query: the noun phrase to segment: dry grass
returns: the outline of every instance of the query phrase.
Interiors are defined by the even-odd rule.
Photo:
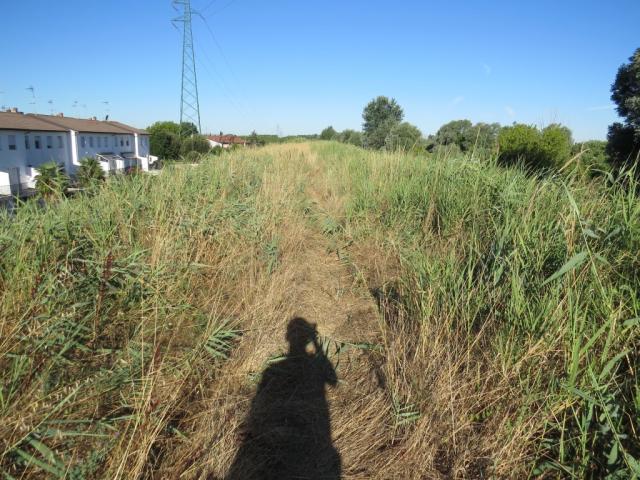
[[[320,143],[271,146],[208,159],[198,168],[173,167],[158,177],[141,177],[110,182],[94,198],[66,200],[45,211],[26,206],[15,219],[1,219],[0,244],[5,250],[0,278],[0,367],[3,371],[0,407],[0,469],[7,477],[224,479],[237,460],[240,445],[252,440],[249,423],[261,385],[261,374],[287,350],[286,327],[294,316],[314,322],[338,377],[337,386],[326,386],[333,448],[340,454],[343,479],[516,478],[531,476],[541,460],[552,459],[575,474],[598,471],[589,457],[584,465],[556,456],[557,425],[569,428],[571,411],[577,419],[585,410],[580,397],[559,387],[571,374],[571,338],[589,339],[607,319],[616,318],[605,343],[597,336],[576,369],[573,388],[586,390],[589,367],[600,367],[637,343],[637,330],[622,330],[622,321],[637,313],[637,297],[622,299],[614,291],[628,286],[639,257],[628,248],[637,243],[638,207],[593,186],[571,185],[584,216],[574,216],[556,181],[538,181],[488,165],[431,164],[406,156],[370,154],[358,149]],[[567,283],[542,289],[531,284],[548,277],[580,248],[585,218],[602,223],[603,232],[624,217],[629,235],[617,248],[593,246],[610,264],[567,272]],[[610,380],[629,386],[629,373],[616,366]],[[602,285],[596,306],[582,299],[596,285]],[[635,451],[624,440],[626,466]],[[449,191],[465,188],[466,200],[459,200]],[[529,207],[541,201],[545,212]],[[596,319],[578,324],[576,317]],[[574,442],[561,445],[571,453]],[[631,370],[636,357],[627,356]]]

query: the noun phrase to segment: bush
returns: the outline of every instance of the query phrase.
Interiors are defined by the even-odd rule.
[[[573,147],[572,154],[576,159],[577,168],[580,173],[590,177],[594,177],[610,170],[608,162],[608,157],[606,151],[608,142],[604,141],[593,140],[580,143],[576,143]]]
[[[381,149],[385,147],[387,137],[393,128],[395,126],[402,121],[404,114],[402,109],[395,100],[382,96],[380,96],[373,100],[364,108],[362,116],[364,121],[363,125],[364,139],[364,143],[367,148],[377,149]]]
[[[160,132],[151,133],[150,138],[150,153],[164,160],[171,159],[176,159],[180,156],[181,146],[180,137],[174,133],[166,131],[158,131]]]
[[[80,160],[80,166],[76,174],[77,181],[81,187],[86,188],[91,187],[104,180],[105,176],[99,161],[93,157],[87,157]]]
[[[210,149],[209,153],[214,156],[219,156],[222,154],[224,150],[222,146],[218,145],[216,145]]]
[[[554,168],[559,168],[570,158],[572,145],[571,133],[569,129],[558,124],[552,124],[541,131],[531,125],[517,124],[512,126],[503,128],[498,135],[499,153],[499,161],[505,165],[513,165],[521,162],[527,168],[538,170],[544,170]]]
[[[331,126],[329,126],[322,131],[320,135],[320,139],[323,140],[333,140],[337,138],[338,134],[335,129]]]
[[[210,152],[211,147],[209,142],[204,136],[198,135],[192,135],[182,141],[181,149],[180,150],[182,155],[184,156],[190,152],[197,152],[201,154]]]
[[[197,163],[201,160],[202,156],[203,155],[199,152],[194,150],[188,152],[182,156],[182,160],[187,163]]]
[[[408,151],[413,149],[418,145],[419,145],[422,138],[422,134],[418,128],[407,122],[397,124],[393,127],[385,140],[385,148],[388,150],[397,150]]]
[[[37,169],[39,173],[36,179],[36,183],[35,188],[37,192],[41,197],[49,199],[55,197],[60,197],[64,195],[69,185],[69,179],[64,170],[63,166],[52,161],[40,165]]]
[[[361,147],[363,144],[363,137],[361,132],[349,129],[346,129],[340,134],[338,139],[343,143],[349,144]]]

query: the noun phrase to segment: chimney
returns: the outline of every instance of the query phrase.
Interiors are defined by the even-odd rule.
[[[65,115],[61,112],[60,112],[55,116],[63,118],[64,116]]]
[[[21,113],[17,107],[13,107],[9,109],[10,113],[16,113],[21,114],[22,112]]]
[[[92,119],[90,120],[97,121],[97,117],[95,116],[94,116],[90,118]]]

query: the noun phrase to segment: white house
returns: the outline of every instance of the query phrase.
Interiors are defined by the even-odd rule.
[[[21,113],[14,109],[8,112],[0,112],[0,195],[19,195],[21,191],[34,186],[38,166],[46,162],[55,161],[63,166],[67,174],[73,175],[80,164],[80,160],[86,157],[93,157],[99,160],[102,167],[107,174],[133,167],[139,167],[146,171],[157,158],[149,155],[149,135],[145,131],[114,121],[103,121],[66,117],[61,114],[55,116]]]

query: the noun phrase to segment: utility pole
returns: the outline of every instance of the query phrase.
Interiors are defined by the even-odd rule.
[[[197,126],[199,133],[201,130],[197,78],[192,29],[192,14],[198,14],[191,9],[191,0],[173,0],[173,6],[177,9],[182,6],[182,15],[173,20],[174,26],[178,23],[182,23],[183,41],[182,68],[181,95],[180,118],[180,122],[181,130],[183,122],[190,122]]]

